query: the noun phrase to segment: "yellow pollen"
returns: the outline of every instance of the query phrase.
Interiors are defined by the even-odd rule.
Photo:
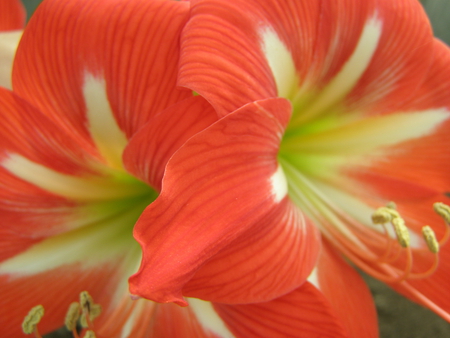
[[[76,328],[77,322],[80,317],[81,305],[77,302],[72,302],[67,312],[65,319],[65,324],[66,328],[70,331],[72,331]]]
[[[25,317],[23,322],[22,325],[23,332],[26,334],[31,334],[35,332],[37,324],[38,324],[44,315],[44,308],[42,305],[38,305],[34,307],[33,307]]]
[[[401,246],[405,248],[410,246],[410,236],[407,228],[404,221],[401,217],[397,217],[392,219],[392,223],[397,236],[397,238]]]
[[[435,203],[434,203],[433,207],[435,212],[440,216],[448,223],[450,223],[450,207],[443,203],[439,202]]]
[[[375,224],[384,224],[390,222],[392,218],[392,216],[390,212],[386,210],[387,208],[385,207],[384,207],[377,209],[372,215],[372,222]]]
[[[422,228],[422,232],[424,239],[425,240],[430,251],[435,254],[439,252],[439,244],[437,240],[434,232],[431,227],[427,225]]]
[[[96,336],[94,332],[90,330],[88,330],[83,337],[84,338],[96,338]]]

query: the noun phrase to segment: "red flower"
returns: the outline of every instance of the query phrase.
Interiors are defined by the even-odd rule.
[[[21,321],[30,308],[42,303],[34,311],[45,314],[38,326],[41,333],[49,332],[63,325],[65,312],[82,291],[87,290],[104,310],[95,320],[95,331],[99,337],[273,337],[297,336],[299,332],[320,332],[338,337],[344,336],[344,330],[323,295],[309,284],[266,303],[236,305],[213,303],[191,298],[187,300],[190,306],[183,308],[173,304],[159,304],[142,299],[131,301],[126,278],[139,266],[140,250],[132,235],[133,225],[143,209],[155,199],[162,187],[162,178],[167,162],[184,142],[217,120],[217,115],[204,99],[192,96],[192,91],[176,88],[180,32],[188,17],[190,3],[186,2],[137,0],[71,1],[48,0],[41,5],[26,28],[16,56],[13,74],[14,92],[0,88],[0,214],[2,222],[0,228],[0,323],[4,337],[19,337]],[[259,253],[252,251],[277,233],[266,232],[250,240],[247,236],[218,253],[216,259],[220,264],[200,269],[190,285],[192,290],[204,290],[205,295],[212,294],[218,279],[229,274],[228,267],[239,273],[249,272],[247,282],[259,277],[244,260]],[[223,239],[207,229],[204,233],[187,233],[188,237],[179,243],[165,242],[163,234],[155,239],[159,248],[168,249],[159,264],[162,272],[179,269],[180,263],[173,263],[173,256],[189,255],[203,247],[196,248],[199,239],[217,251],[230,241],[230,235]],[[241,301],[242,282],[229,286],[230,280],[222,279],[219,286],[230,300]],[[331,256],[337,263],[332,267],[356,283],[358,276],[341,259]],[[274,291],[248,288],[254,300],[281,295],[280,287],[272,285]],[[311,258],[304,260],[307,265],[301,275],[305,278],[314,262],[317,248],[313,246]],[[349,298],[369,298],[366,290],[358,288]],[[269,264],[283,273],[288,271],[276,259]],[[180,188],[187,189],[187,178],[180,177]],[[300,222],[302,216],[293,209],[292,218]],[[277,254],[277,246],[268,246],[267,253]],[[30,320],[26,332],[32,332],[36,321]],[[310,250],[299,244],[299,256]],[[317,234],[313,229],[308,238],[317,241]],[[187,231],[177,231],[173,236],[183,236]],[[177,217],[161,211],[164,217]],[[199,151],[192,159],[202,157]],[[191,245],[187,240],[197,238]],[[218,156],[226,155],[218,149]],[[225,222],[220,221],[212,230]],[[286,288],[281,281],[283,294]]]
[[[130,279],[132,293],[154,300],[183,303],[182,295],[230,303],[267,301],[298,288],[307,279],[325,295],[336,316],[352,337],[377,336],[372,303],[367,299],[346,298],[354,292],[365,292],[363,282],[355,278],[348,283],[335,266],[341,254],[367,272],[384,281],[403,294],[450,320],[450,298],[446,297],[450,267],[450,247],[443,246],[438,255],[432,245],[445,243],[449,233],[447,208],[437,205],[445,221],[431,210],[435,201],[450,204],[449,156],[450,98],[450,50],[433,38],[428,21],[419,3],[412,0],[274,1],[192,0],[191,18],[183,31],[179,83],[197,92],[213,105],[221,119],[186,142],[168,163],[159,198],[144,211],[135,228],[135,235],[143,247],[144,254],[140,272]],[[436,234],[422,240],[421,228],[430,223]],[[321,242],[324,247],[315,271]],[[301,293],[312,284],[306,283],[297,292]],[[233,333],[242,335],[241,329],[232,328]],[[316,325],[311,332],[324,328]]]

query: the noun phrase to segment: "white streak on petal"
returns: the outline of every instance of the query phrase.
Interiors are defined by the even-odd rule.
[[[121,256],[127,253],[133,252],[136,260],[139,260],[139,247],[132,237],[132,227],[143,207],[139,206],[112,219],[93,225],[48,238],[34,245],[27,250],[5,261],[0,264],[0,274],[11,274],[17,277],[32,275],[51,270],[65,265],[69,265],[77,263],[83,268],[91,268],[100,264],[113,261],[116,257]]]
[[[352,90],[367,68],[375,52],[382,33],[382,22],[375,16],[368,20],[366,23],[354,52],[343,66],[340,71],[321,92],[312,105],[306,111],[302,112],[302,118],[309,118],[318,114],[341,99]]]
[[[308,282],[309,282],[315,286],[316,288],[320,290],[320,286],[318,276],[317,267],[315,267],[312,271],[308,278],[307,277]]]
[[[290,99],[292,94],[298,86],[298,79],[294,62],[291,53],[273,30],[269,28],[265,28],[261,33],[262,41],[262,48],[273,74],[277,86],[278,96]]]
[[[362,199],[343,190],[317,181],[316,184],[320,190],[334,202],[338,209],[342,210],[342,212],[350,216],[358,222],[372,229],[381,233],[385,233],[383,229],[380,225],[373,224],[371,220],[371,216],[376,209],[364,203]],[[421,235],[415,233],[412,229],[408,229],[410,236],[410,246],[417,249],[426,247],[426,245]],[[398,238],[393,227],[394,226],[387,225],[387,232],[390,238],[395,239]],[[357,183],[352,183],[356,186],[357,186]],[[405,226],[409,226],[407,222]]]
[[[21,155],[15,154],[10,154],[1,164],[3,167],[16,176],[46,191],[63,197],[80,201],[106,200],[137,195],[148,190],[145,185],[131,182],[121,182],[110,177],[79,177],[63,174],[29,160]]]
[[[285,174],[281,166],[279,165],[276,172],[271,176],[270,180],[272,187],[272,192],[277,203],[281,201],[286,195],[288,192],[288,186]]]
[[[13,62],[17,47],[23,32],[22,30],[15,31],[1,32],[0,35],[0,86],[10,89],[12,88],[11,77]]]
[[[208,330],[217,335],[223,338],[233,338],[234,336],[228,329],[222,319],[218,315],[215,311],[211,303],[201,300],[193,298],[189,298],[188,301],[190,307],[196,316],[201,325]]]
[[[300,150],[315,153],[321,152],[329,154],[333,153],[350,155],[351,154],[367,154],[381,148],[392,146],[411,140],[420,138],[431,134],[445,121],[450,118],[450,113],[444,108],[415,112],[401,113],[370,117],[338,128],[332,129],[322,132],[295,138],[291,144],[286,142],[286,148],[298,151]]]
[[[122,154],[127,142],[125,135],[118,125],[110,106],[107,95],[105,82],[88,73],[86,75],[83,90],[87,112],[88,126],[92,137],[98,149],[108,164],[117,169],[123,168],[122,158]]]
[[[132,301],[134,303],[132,311],[128,318],[122,327],[120,338],[128,338],[132,337],[131,334],[134,329],[139,325],[145,325],[143,320],[148,320],[148,318],[143,319],[144,314],[146,309],[150,309],[155,306],[155,303],[143,299],[139,299],[141,300]],[[126,291],[122,290],[122,295],[126,294]],[[127,297],[127,301],[130,302],[131,300]],[[151,316],[151,312],[149,315]],[[125,310],[127,309],[122,309]]]

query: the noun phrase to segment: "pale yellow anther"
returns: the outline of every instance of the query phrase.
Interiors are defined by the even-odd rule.
[[[392,208],[388,206],[384,207],[381,207],[376,210],[372,215],[372,220],[374,224],[384,224],[390,222],[395,218],[401,218],[400,214],[393,208]]]
[[[87,291],[82,291],[80,294],[80,304],[82,308],[83,309],[87,309],[85,310],[90,311],[91,306],[94,304],[93,299]]]
[[[450,207],[447,205],[443,203],[439,202],[435,203],[434,203],[433,207],[435,212],[440,216],[448,223],[450,223]]]
[[[36,305],[38,306],[33,307],[25,317],[23,322],[22,325],[23,332],[26,334],[32,334],[35,330],[36,325],[38,324],[44,315],[44,307],[41,305]]]
[[[95,333],[91,330],[88,330],[83,337],[84,338],[96,338],[96,337]]]
[[[83,328],[86,328],[90,326],[89,322],[91,322],[101,314],[102,309],[101,305],[97,304],[94,303],[93,299],[89,294],[87,291],[84,291],[80,293],[80,304],[82,308],[83,312],[80,319],[80,323]]]
[[[72,302],[67,312],[65,319],[65,324],[66,328],[70,331],[74,330],[76,328],[77,322],[80,317],[81,313],[81,307],[79,303],[77,302]]]
[[[405,248],[410,246],[410,236],[407,228],[404,221],[401,217],[396,217],[392,219],[392,223],[397,236],[397,239],[400,245]]]
[[[437,240],[434,232],[431,227],[427,225],[422,228],[422,231],[423,237],[430,251],[435,254],[439,252],[439,244]]]
[[[389,222],[392,220],[392,216],[390,212],[388,211],[386,207],[381,207],[374,212],[371,217],[374,224],[384,224]]]

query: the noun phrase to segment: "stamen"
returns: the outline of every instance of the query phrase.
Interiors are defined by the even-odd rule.
[[[377,209],[372,215],[372,222],[375,224],[384,224],[389,222],[392,220],[392,216],[390,212],[388,211],[386,207],[384,207]]]
[[[432,266],[423,272],[415,271],[413,264],[415,255],[426,246],[411,248],[411,240],[409,230],[405,221],[397,210],[394,202],[390,202],[373,212],[372,217],[373,223],[382,226],[383,232],[378,231],[372,227],[365,226],[363,222],[350,215],[333,201],[333,188],[322,185],[331,191],[330,196],[323,192],[317,184],[316,180],[304,175],[288,162],[280,160],[283,167],[290,178],[289,185],[289,194],[293,201],[308,213],[309,217],[319,224],[322,234],[332,242],[334,246],[359,267],[376,278],[389,283],[400,283],[408,279],[424,278],[432,274],[438,267],[438,255],[434,252]],[[434,209],[450,224],[450,207],[438,203]],[[433,242],[432,235],[428,241],[433,247],[425,250],[436,251],[437,246]],[[450,237],[450,231],[446,231],[445,241]],[[437,244],[442,245],[442,240]],[[335,194],[339,197],[339,193]]]
[[[95,304],[92,298],[87,291],[80,292],[80,304],[82,308],[82,315],[80,319],[80,323],[83,328],[93,328],[93,320],[100,315],[102,310],[101,305]]]
[[[435,212],[440,216],[448,223],[450,223],[450,207],[440,202],[436,202],[438,203],[434,203],[433,207]]]
[[[395,204],[389,201],[388,206],[377,209],[372,215],[372,220],[374,224],[384,224],[389,222],[393,225],[399,244],[404,248],[410,247],[410,236],[407,228],[403,219],[400,215],[395,209]]]
[[[96,338],[96,337],[95,333],[91,330],[88,330],[83,337],[84,338]]]
[[[25,317],[23,322],[22,325],[23,332],[26,334],[30,334],[34,333],[36,338],[42,338],[42,337],[38,331],[37,326],[37,325],[40,321],[44,315],[44,307],[41,305],[36,305],[38,306],[33,307]]]
[[[422,233],[425,241],[430,251],[435,254],[439,252],[439,244],[437,240],[434,232],[431,227],[427,225],[422,228]]]
[[[77,302],[72,302],[67,312],[65,319],[65,325],[68,330],[72,332],[74,338],[79,338],[79,336],[77,330],[76,331],[77,322],[80,317],[81,307],[79,303]]]
[[[410,246],[410,236],[407,228],[403,219],[399,217],[396,217],[392,219],[392,223],[397,236],[397,238],[399,242],[402,247],[406,248]]]
[[[443,203],[439,202],[435,203],[434,203],[433,207],[435,212],[441,217],[444,219],[446,226],[446,230],[443,237],[438,242],[441,246],[447,242],[450,237],[450,207]]]

